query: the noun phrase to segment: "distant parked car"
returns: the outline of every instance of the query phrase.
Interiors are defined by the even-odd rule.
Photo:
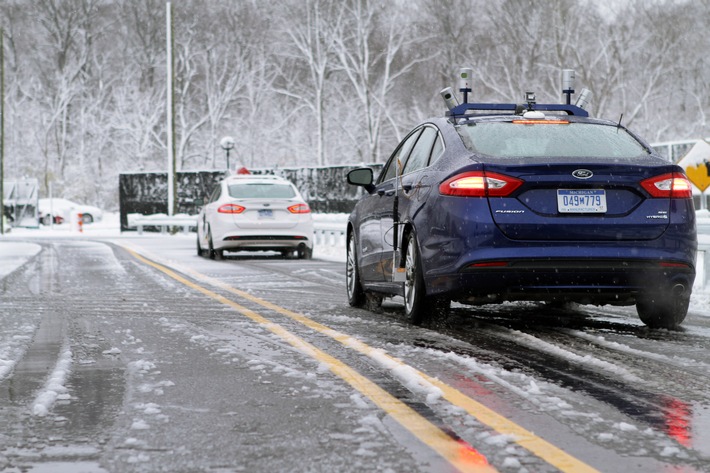
[[[102,220],[103,215],[103,211],[95,206],[81,204],[62,198],[44,198],[38,200],[38,206],[41,224],[48,225],[51,223],[60,224],[64,222],[70,222],[72,214],[82,214],[82,223],[88,224]]]
[[[289,181],[276,176],[234,175],[224,179],[214,191],[198,215],[197,228],[197,254],[203,256],[208,256],[213,259],[221,259],[224,251],[276,251],[285,256],[296,252],[299,258],[306,259],[311,258],[313,246],[313,221],[310,208],[294,185]]]

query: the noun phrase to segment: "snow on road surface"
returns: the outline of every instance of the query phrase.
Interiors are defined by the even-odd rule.
[[[548,411],[559,410],[568,415],[589,416],[581,406],[570,406],[562,396],[555,396],[556,385],[529,378],[512,383],[511,376],[523,376],[455,354],[419,348],[412,349],[425,351],[431,356],[445,357],[474,371],[485,373],[488,378],[503,386],[510,386],[512,391]],[[87,225],[83,234],[79,234],[66,227],[44,228],[37,230],[13,229],[12,239],[0,239],[0,281],[36,256],[41,250],[40,245],[19,241],[23,237],[50,236],[54,238],[101,237],[122,238],[115,221],[109,217],[99,224]],[[8,376],[17,360],[22,358],[22,348],[33,335],[35,327],[26,322],[0,327],[0,381]],[[46,416],[55,401],[62,398],[66,390],[64,384],[68,374],[71,370],[72,352],[65,346],[58,362],[41,391],[37,393],[33,407],[33,415]],[[571,363],[590,363],[589,357],[582,359],[572,351],[568,352],[549,344],[521,332],[512,330],[502,333],[514,342],[524,345],[535,345],[535,349],[554,350],[556,356],[569,359]],[[428,402],[435,403],[440,395],[438,390],[425,384],[416,376],[388,365],[388,359],[378,359],[379,363],[391,370],[392,374],[413,390],[425,390]],[[710,287],[696,287],[693,292],[690,309],[694,314],[710,318]],[[155,416],[160,414],[160,406],[153,404],[137,406],[144,415],[136,418],[130,429],[137,431],[150,429]],[[598,434],[600,441],[615,441],[627,434],[632,435],[637,427],[624,422],[617,422]],[[341,245],[322,245],[314,250],[314,258],[345,262],[345,248]],[[575,336],[596,344],[631,353],[643,353],[633,348],[580,332],[569,331]],[[617,366],[592,360],[597,368],[634,381],[635,375]],[[150,372],[154,367],[151,361],[144,359],[132,364],[131,369],[138,373]],[[249,364],[249,369],[268,371],[270,359],[254,359]],[[177,238],[194,239],[194,234],[186,235],[181,234],[173,235],[146,234],[141,238]],[[662,444],[664,456],[671,457],[679,453],[673,443]],[[215,334],[193,334],[191,340],[196,344]],[[510,447],[508,439],[499,436],[488,440],[492,442],[500,442],[502,448]],[[181,330],[179,326],[169,324],[165,318],[160,320],[168,330]],[[699,235],[700,244],[710,245],[710,235]],[[120,348],[111,348],[112,352],[106,351],[104,355],[120,354]],[[223,354],[235,349],[232,344],[222,347]],[[507,459],[512,465],[518,461],[517,456],[511,456]],[[687,360],[672,360],[685,364]],[[136,440],[131,438],[126,440],[127,444]],[[130,238],[136,238],[136,234],[130,234]],[[137,457],[135,461],[143,461]]]
[[[33,243],[15,242],[8,242],[0,240],[0,278],[3,278],[25,263],[34,256],[41,250],[41,246]]]

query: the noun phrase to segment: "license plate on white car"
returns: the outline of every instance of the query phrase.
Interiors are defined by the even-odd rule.
[[[558,212],[563,213],[603,213],[607,212],[607,206],[605,190],[573,190],[559,189],[557,192]]]
[[[258,213],[259,218],[273,218],[273,211],[270,209],[260,209],[259,208]]]

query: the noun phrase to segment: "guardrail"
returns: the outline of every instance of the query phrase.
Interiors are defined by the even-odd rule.
[[[345,239],[346,225],[345,223],[323,222],[314,221],[314,240],[316,245],[337,246],[345,247],[346,243]]]
[[[699,239],[697,256],[696,261],[696,278],[694,286],[694,289],[710,289],[710,242],[707,237],[710,233],[710,219],[705,217],[703,218],[699,218],[696,222],[697,232]]]
[[[129,217],[129,226],[136,227],[139,235],[143,234],[144,227],[149,226],[159,227],[162,234],[168,233],[168,228],[181,226],[183,233],[188,233],[191,228],[196,228],[196,216],[184,215],[169,216],[165,215],[151,215],[149,216],[133,216]]]
[[[192,230],[196,229],[196,216],[184,215],[169,216],[165,215],[151,215],[147,216],[139,215],[130,215],[128,219],[128,226],[137,228],[138,234],[143,234],[144,228],[150,226],[160,228],[161,233],[167,233],[169,228],[174,227],[181,227],[184,234]],[[346,225],[345,220],[336,219],[334,220],[328,219],[322,220],[316,217],[314,220],[314,239],[316,244],[332,246],[345,246],[345,237]]]
[[[694,289],[703,289],[710,288],[710,243],[698,243],[698,250],[696,260],[696,279],[694,285]]]

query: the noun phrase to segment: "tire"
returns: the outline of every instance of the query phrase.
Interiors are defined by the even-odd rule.
[[[418,244],[414,233],[410,233],[407,237],[405,260],[405,273],[406,273],[404,285],[405,315],[408,321],[414,325],[419,325],[444,319],[448,313],[450,306],[450,301],[444,298],[427,296]]]
[[[660,290],[653,293],[649,294],[638,300],[636,306],[638,315],[641,321],[650,328],[659,329],[675,329],[683,322],[687,314],[690,299],[688,294],[679,294],[672,290]]]
[[[208,235],[208,245],[209,249],[208,252],[210,259],[217,260],[222,260],[223,258],[223,250],[218,250],[214,248],[213,241],[211,233],[209,230]]]
[[[297,251],[298,257],[300,259],[312,259],[312,249],[305,246],[301,247],[299,247]]]
[[[92,215],[87,213],[83,214],[82,215],[82,223],[85,224],[90,224],[94,222],[94,219]]]
[[[199,234],[198,233],[196,240],[196,248],[197,254],[198,256],[203,257],[206,255],[206,252],[201,246],[199,238]]]
[[[353,231],[348,236],[346,251],[346,286],[349,305],[355,307],[364,307],[366,300],[365,293],[361,284],[359,270],[357,260],[357,256],[355,240]]]

